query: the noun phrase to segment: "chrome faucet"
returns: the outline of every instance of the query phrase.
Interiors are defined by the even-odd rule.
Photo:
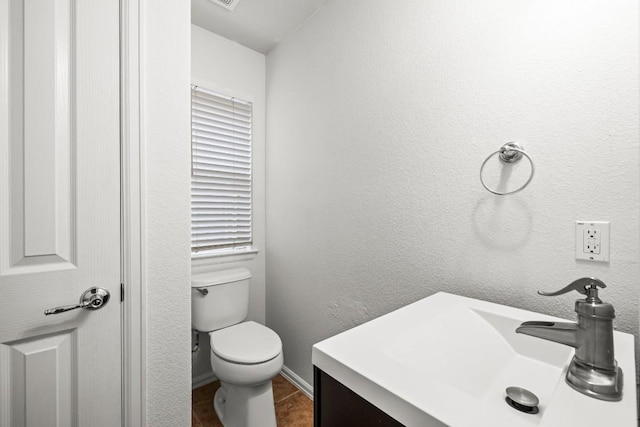
[[[559,291],[550,293],[538,292],[542,296],[554,296],[563,294],[573,290],[584,294],[587,298],[577,300],[575,304],[575,310],[578,316],[578,323],[562,322],[536,321],[523,322],[515,331],[517,332],[570,346],[576,349],[566,375],[566,382],[577,391],[600,400],[619,401],[622,397],[623,374],[614,357],[613,322],[615,315],[613,306],[602,301],[598,296],[598,288],[607,288],[603,282],[595,278],[580,278]]]

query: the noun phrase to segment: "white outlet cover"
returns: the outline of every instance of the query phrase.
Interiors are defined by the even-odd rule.
[[[609,262],[610,225],[609,221],[576,221],[575,226],[575,256],[576,260],[583,260],[595,262]]]

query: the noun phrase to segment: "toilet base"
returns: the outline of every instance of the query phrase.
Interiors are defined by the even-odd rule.
[[[256,385],[246,386],[232,385],[221,381],[221,386],[215,394],[213,401],[213,406],[215,411],[224,427],[277,427],[271,380]]]

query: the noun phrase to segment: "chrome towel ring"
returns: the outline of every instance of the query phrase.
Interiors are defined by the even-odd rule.
[[[513,194],[522,190],[527,187],[533,178],[535,169],[534,164],[530,156],[526,153],[521,145],[516,142],[510,142],[505,144],[497,151],[489,155],[482,164],[480,170],[480,180],[484,188],[490,192],[497,195],[504,195]],[[527,181],[518,189],[508,192],[500,192],[490,188],[486,184],[483,178],[483,170],[486,164],[492,156],[498,154],[501,161],[508,163],[513,163],[519,161],[524,156],[528,159],[531,165],[531,174]]]

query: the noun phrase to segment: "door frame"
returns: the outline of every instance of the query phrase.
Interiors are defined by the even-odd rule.
[[[143,270],[145,262],[143,216],[144,212],[143,146],[141,134],[140,58],[141,50],[141,0],[120,0],[120,71],[121,91],[120,95],[121,111],[121,201],[122,233],[121,240],[123,297],[122,327],[122,425],[129,427],[142,427],[146,425],[145,353],[146,325],[145,320],[146,307]]]

